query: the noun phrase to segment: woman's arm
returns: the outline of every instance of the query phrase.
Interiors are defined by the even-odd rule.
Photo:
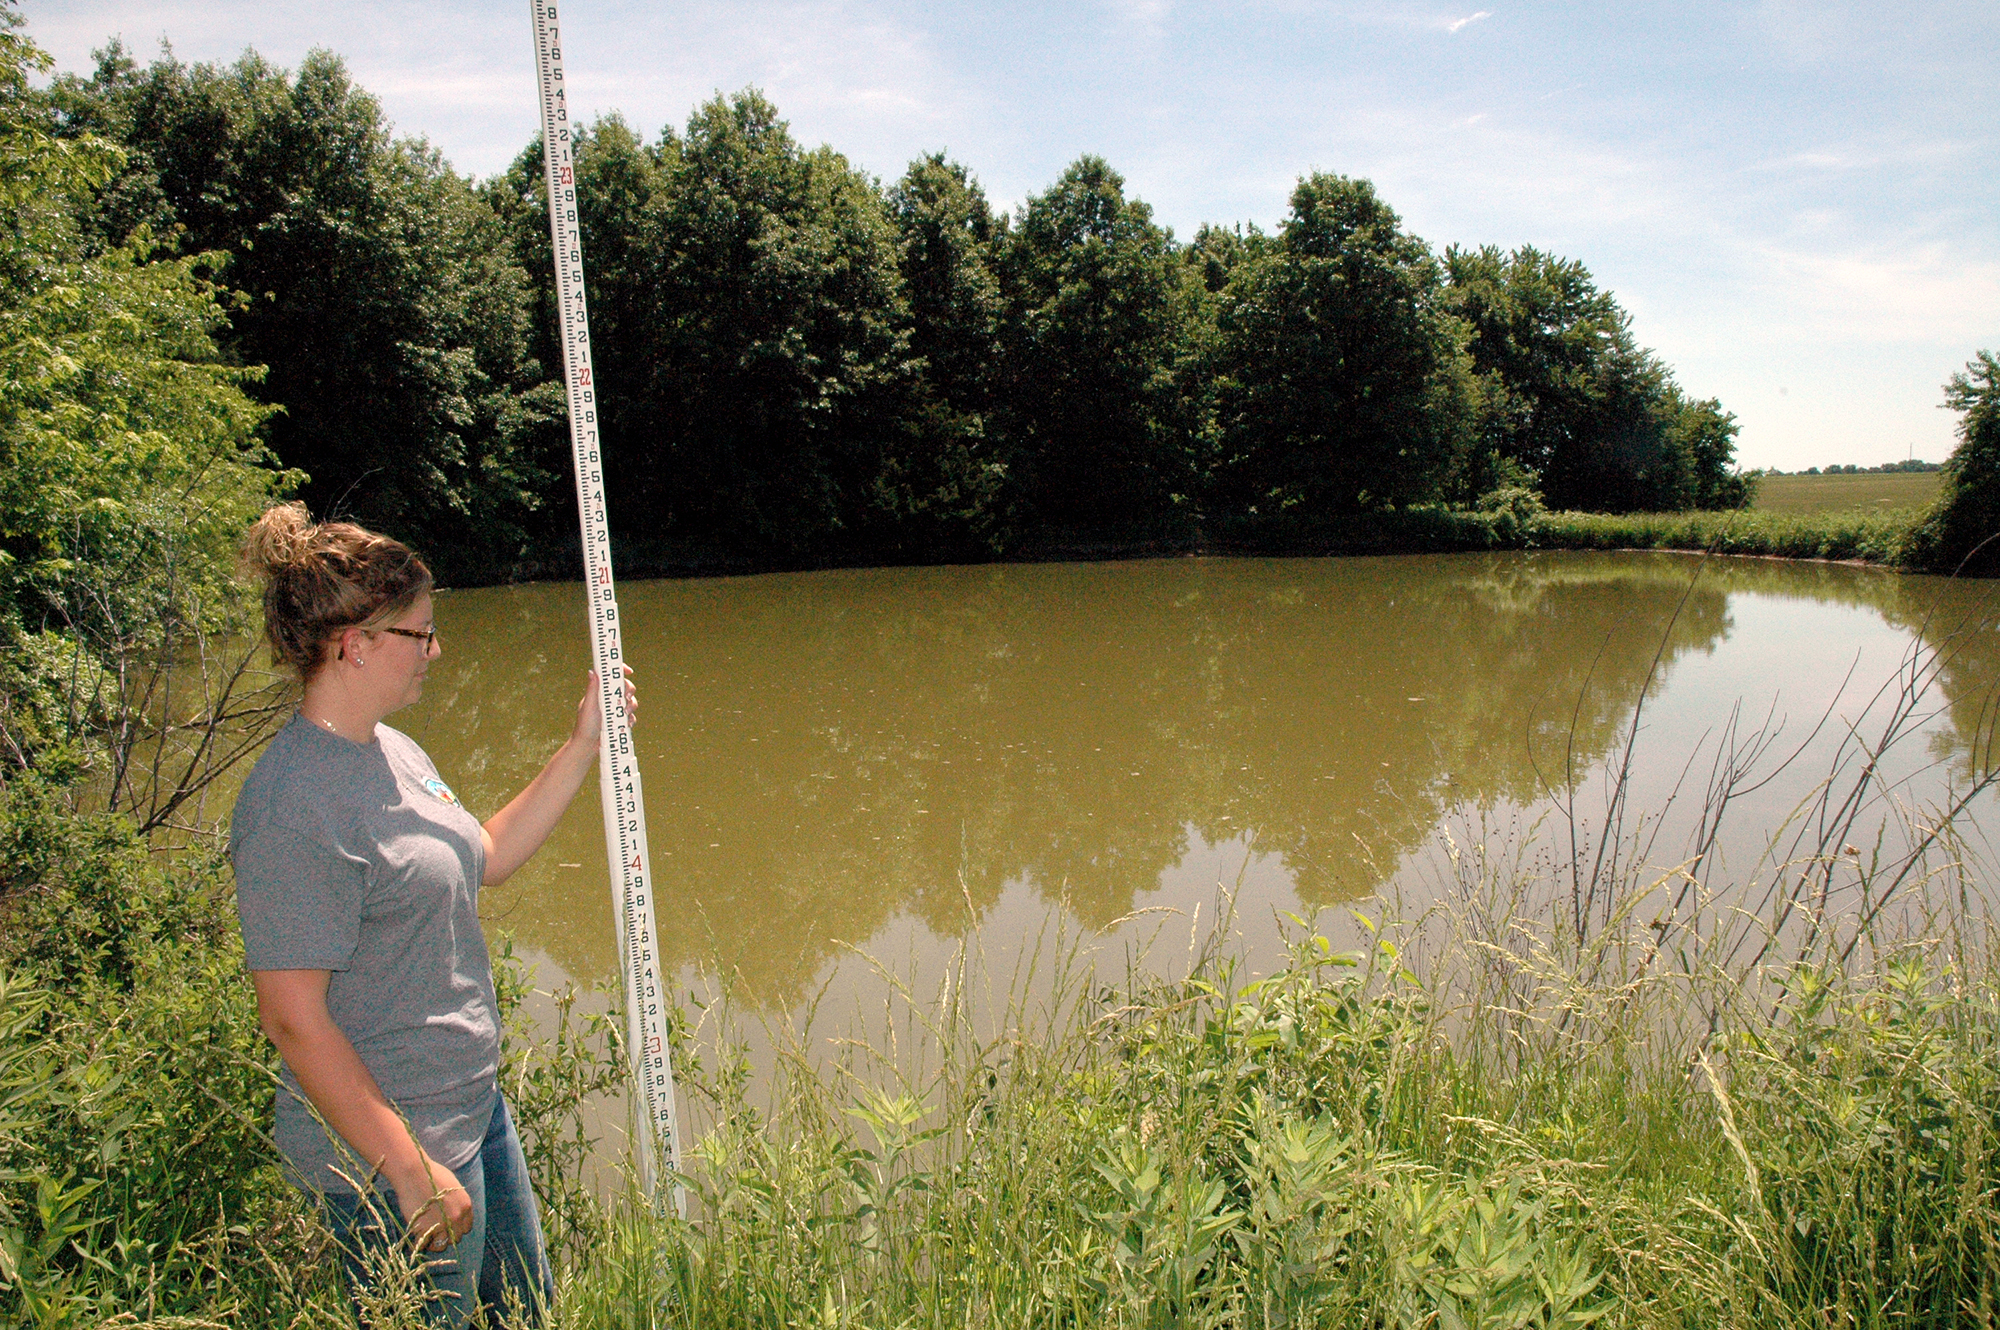
[[[330,974],[327,970],[252,970],[261,1024],[322,1116],[366,1164],[378,1170],[393,1188],[406,1225],[412,1230],[445,1229],[422,1245],[440,1249],[464,1236],[472,1224],[471,1201],[453,1171],[425,1156],[404,1119],[388,1101],[348,1039],[327,1013],[326,996]]]
[[[485,857],[483,885],[492,886],[504,881],[539,849],[580,789],[598,755],[601,727],[598,676],[592,669],[571,735],[527,787],[482,826]],[[627,678],[624,691],[628,724],[635,724],[638,705],[635,687]]]

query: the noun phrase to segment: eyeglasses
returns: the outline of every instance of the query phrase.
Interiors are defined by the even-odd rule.
[[[426,653],[434,645],[437,635],[437,629],[433,626],[425,630],[413,630],[394,627],[384,627],[378,631],[423,641]]]

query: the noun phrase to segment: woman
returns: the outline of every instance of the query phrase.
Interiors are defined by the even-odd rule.
[[[483,825],[463,808],[421,748],[381,720],[418,699],[437,646],[428,567],[405,545],[348,523],[313,524],[302,504],[269,509],[245,537],[244,564],[263,579],[266,631],[273,653],[303,680],[300,708],[259,759],[235,806],[230,839],[246,953],[264,1029],[284,1058],[275,1137],[296,1182],[321,1198],[340,1240],[350,1281],[363,1284],[370,1242],[381,1252],[399,1222],[427,1253],[438,1323],[461,1327],[478,1304],[496,1321],[511,1299],[533,1311],[554,1293],[520,1144],[496,1084],[500,1029],[488,954],[476,913],[477,889],[503,881],[537,850],[579,789],[598,753],[600,722],[594,673],[569,738],[522,793]],[[628,681],[624,698],[630,716],[637,699]]]

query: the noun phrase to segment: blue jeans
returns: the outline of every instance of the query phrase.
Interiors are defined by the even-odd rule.
[[[441,1252],[424,1254],[431,1293],[428,1308],[433,1326],[462,1330],[477,1306],[485,1308],[488,1326],[503,1326],[509,1301],[517,1301],[525,1310],[521,1326],[539,1326],[541,1311],[553,1302],[554,1290],[536,1205],[520,1143],[503,1099],[498,1101],[478,1155],[454,1171],[472,1202],[472,1227],[457,1243]],[[379,1260],[405,1239],[405,1227],[392,1190],[385,1187],[372,1197],[330,1192],[321,1197],[339,1244],[350,1291],[367,1286],[366,1253],[372,1250]]]

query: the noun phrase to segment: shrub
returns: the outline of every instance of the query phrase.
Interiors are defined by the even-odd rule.
[[[59,795],[23,776],[0,791],[0,1230],[0,1320],[41,1325],[94,1325],[113,1316],[237,1315],[259,1325],[278,1303],[338,1305],[317,1226],[282,1181],[265,1129],[274,1090],[275,1058],[258,1027],[222,862],[212,854],[153,857],[125,817],[70,813]]]
[[[1945,406],[1962,413],[1958,429],[1960,443],[1942,467],[1938,497],[1905,543],[1904,558],[1913,567],[1944,573],[1961,572],[1982,576],[2000,574],[2000,499],[2000,358],[1984,349],[1945,385]]]

